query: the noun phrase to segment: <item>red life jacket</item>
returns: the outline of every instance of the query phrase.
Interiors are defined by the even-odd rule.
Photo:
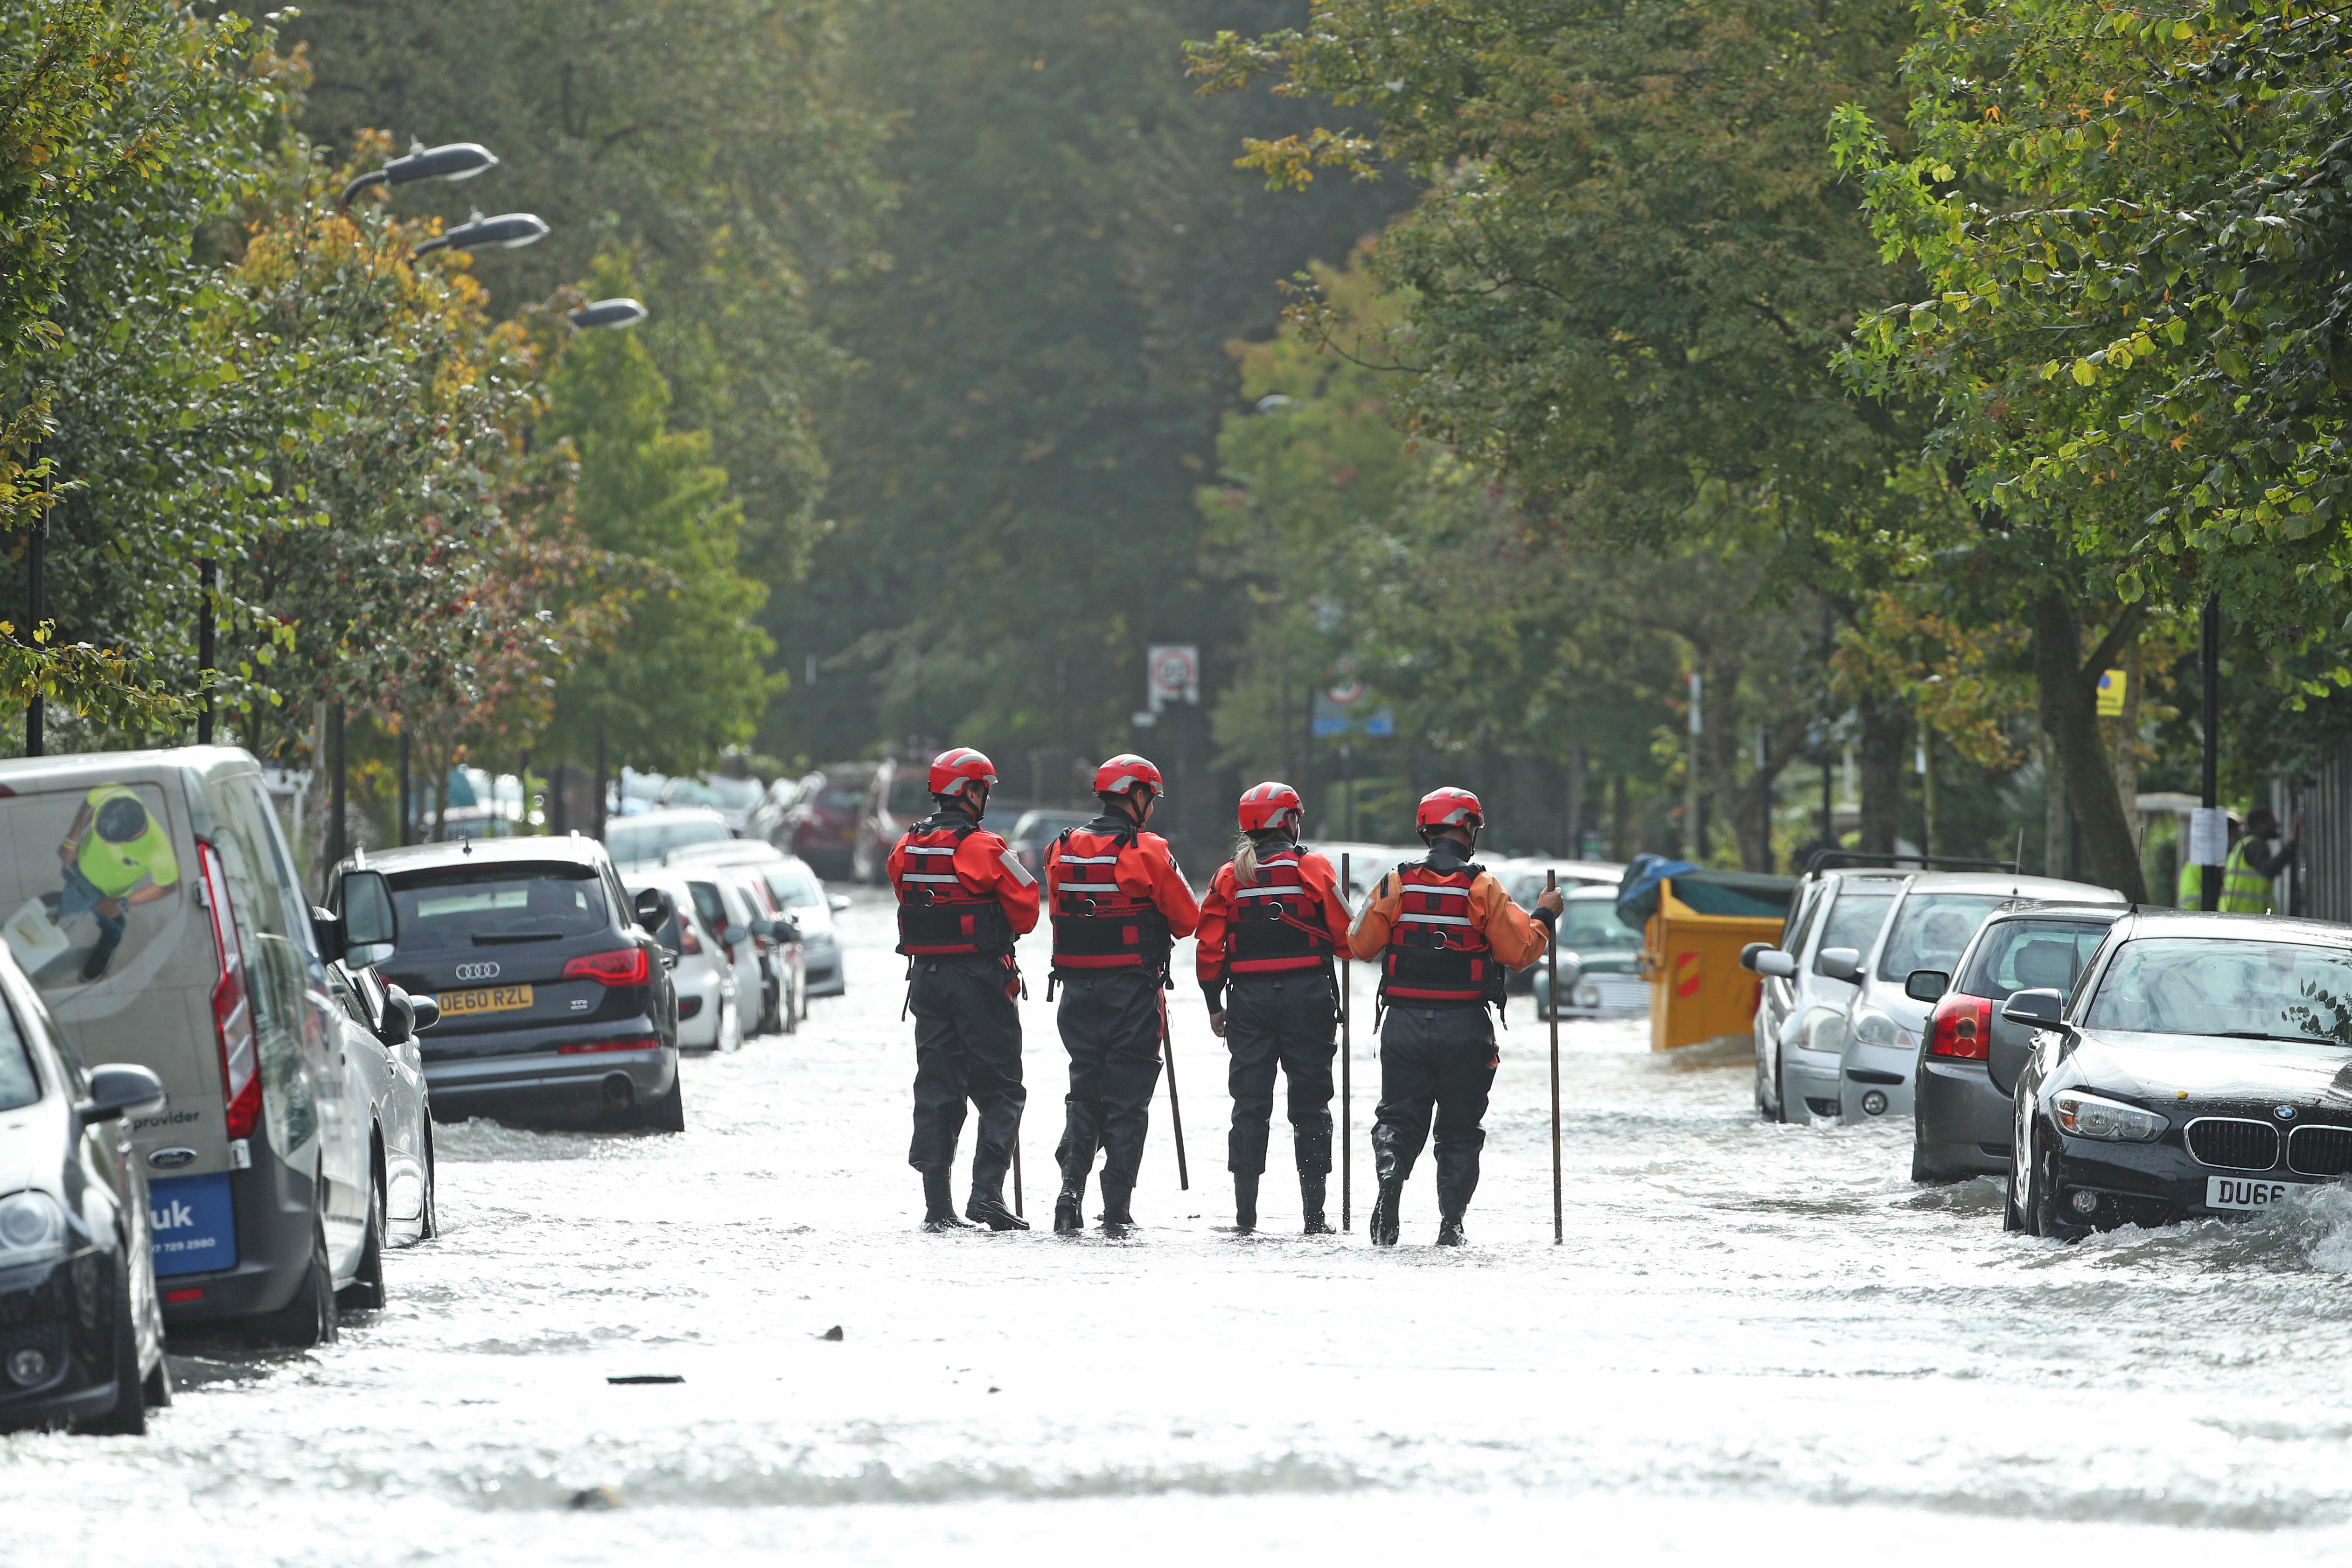
[[[1004,956],[1012,951],[1016,937],[999,901],[992,894],[974,894],[965,888],[952,863],[957,848],[979,825],[960,810],[947,810],[918,821],[898,843],[906,868],[900,873],[898,952],[911,956]]]
[[[1244,887],[1236,878],[1233,892],[1234,909],[1227,952],[1226,970],[1229,976],[1276,974],[1325,967],[1335,949],[1325,921],[1321,896],[1305,883],[1299,868],[1299,851],[1294,844],[1267,852],[1259,859],[1257,883]]]
[[[1469,890],[1484,869],[1475,862],[1458,862],[1441,873],[1425,861],[1399,867],[1400,900],[1383,957],[1381,993],[1383,1002],[1427,1007],[1481,1006],[1505,1000],[1506,967],[1495,957],[1486,935],[1474,925],[1469,910]]]
[[[1159,972],[1164,968],[1173,943],[1165,916],[1150,899],[1126,893],[1116,883],[1116,866],[1121,851],[1137,842],[1138,830],[1132,825],[1100,817],[1085,827],[1065,831],[1056,841],[1053,856],[1063,867],[1052,901],[1054,972],[1140,968]]]

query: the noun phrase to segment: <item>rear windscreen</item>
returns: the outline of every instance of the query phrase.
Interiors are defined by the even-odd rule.
[[[190,918],[196,906],[187,891],[196,868],[160,789],[152,783],[128,781],[0,796],[0,930],[16,961],[54,1006],[75,1003],[64,1015],[70,1023],[106,1015],[155,985],[210,983],[213,957],[210,933]]]
[[[624,818],[608,822],[604,839],[614,861],[623,862],[658,860],[670,850],[699,842],[726,841],[733,836],[724,822],[714,819],[699,818],[653,822],[633,822]]]
[[[823,904],[825,896],[813,876],[800,870],[782,870],[765,873],[769,886],[779,903],[787,907],[802,907]]]
[[[2063,998],[2071,997],[2073,984],[2108,932],[2106,923],[2011,920],[1991,926],[1957,989],[1964,994],[2000,1002],[2020,989],[2056,988]]]
[[[1877,974],[1881,979],[1901,979],[1916,970],[1939,970],[1948,974],[1985,918],[2005,897],[2000,894],[1916,892],[1905,900],[1882,956]]]
[[[606,930],[611,925],[602,883],[593,868],[568,864],[536,866],[506,864],[449,867],[393,874],[390,881],[398,925],[398,948],[404,952],[561,939]]]
[[[1559,943],[1564,951],[1583,952],[1609,949],[1637,949],[1643,944],[1643,932],[1623,923],[1618,915],[1613,890],[1604,898],[1574,898],[1567,901],[1559,922]]]

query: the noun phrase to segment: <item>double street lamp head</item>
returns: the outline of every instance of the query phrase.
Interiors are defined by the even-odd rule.
[[[467,223],[416,246],[413,255],[419,256],[442,248],[470,250],[487,248],[516,248],[535,243],[549,232],[549,225],[533,214],[509,214],[486,218],[477,212]]]
[[[461,180],[474,177],[497,165],[499,159],[478,143],[462,142],[430,148],[414,144],[410,152],[378,170],[357,177],[345,186],[339,200],[339,210],[343,210],[359,192],[378,184],[398,185],[427,179]]]
[[[613,327],[628,328],[646,319],[648,313],[640,301],[630,298],[616,298],[594,302],[569,313],[568,319],[574,328],[583,329]]]

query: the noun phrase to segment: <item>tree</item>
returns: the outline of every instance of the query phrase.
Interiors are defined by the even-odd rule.
[[[767,591],[736,569],[743,514],[728,494],[727,473],[711,463],[709,434],[668,428],[669,391],[645,343],[630,330],[583,334],[568,347],[552,374],[543,434],[570,443],[577,454],[576,510],[585,540],[618,561],[639,563],[640,580],[625,600],[626,626],[610,646],[591,653],[563,678],[556,700],[552,736],[572,757],[585,754],[604,727],[614,764],[688,773],[714,766],[724,748],[747,743],[780,680],[764,673],[774,645],[752,622]],[[622,257],[608,255],[598,263],[599,291],[625,292],[630,279]]]
[[[1393,399],[1403,423],[1494,469],[1565,536],[1618,548],[1732,538],[1763,582],[1823,595],[1850,619],[1886,570],[1880,540],[1915,530],[1912,497],[1892,479],[1918,445],[1919,416],[1898,399],[1852,397],[1833,361],[1857,311],[1899,298],[1903,273],[1885,261],[1822,142],[1822,126],[1836,104],[1859,98],[1892,103],[1884,87],[1909,32],[1894,0],[1741,0],[1634,9],[1580,0],[1495,6],[1474,0],[1324,0],[1303,30],[1192,46],[1193,71],[1212,91],[1272,74],[1284,92],[1326,94],[1373,124],[1251,141],[1245,159],[1277,184],[1297,185],[1321,170],[1366,172],[1375,155],[1393,159],[1429,183],[1421,204],[1390,231],[1373,266],[1409,301],[1410,355]],[[1899,757],[1905,716],[1890,693],[1861,694],[1865,755]],[[1893,847],[1886,769],[1872,768],[1865,791],[1865,848]]]

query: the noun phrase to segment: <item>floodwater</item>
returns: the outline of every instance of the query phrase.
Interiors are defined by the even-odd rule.
[[[388,1259],[389,1309],[347,1319],[340,1344],[290,1357],[175,1344],[180,1398],[144,1438],[0,1437],[0,1562],[12,1563],[902,1563],[922,1560],[1191,1563],[1510,1552],[1553,1563],[1848,1560],[1863,1552],[1956,1564],[2003,1551],[2128,1552],[2140,1561],[2207,1561],[2227,1535],[2274,1563],[2352,1552],[2350,1191],[2331,1186],[2252,1226],[2123,1231],[2071,1248],[2002,1233],[1995,1182],[1917,1190],[1906,1180],[1907,1125],[1833,1130],[1759,1124],[1744,1061],[1657,1061],[1637,1023],[1563,1028],[1566,1245],[1551,1244],[1545,1031],[1514,1006],[1468,1249],[1440,1252],[1426,1161],[1407,1197],[1403,1247],[1377,1253],[1362,1239],[1370,1186],[1360,1160],[1353,1234],[1302,1239],[1280,1133],[1258,1237],[1231,1235],[1221,1054],[1189,985],[1171,998],[1193,1186],[1180,1191],[1162,1093],[1129,1238],[919,1233],[917,1180],[904,1164],[912,1054],[884,904],[865,894],[845,919],[850,995],[819,1003],[803,1032],[687,1065],[685,1135],[530,1134],[479,1123],[441,1130],[442,1239]],[[1027,1211],[1047,1216],[1063,1061],[1040,984],[1028,1008]],[[1356,1040],[1355,1144],[1360,1154],[1378,1081],[1369,1030]]]

